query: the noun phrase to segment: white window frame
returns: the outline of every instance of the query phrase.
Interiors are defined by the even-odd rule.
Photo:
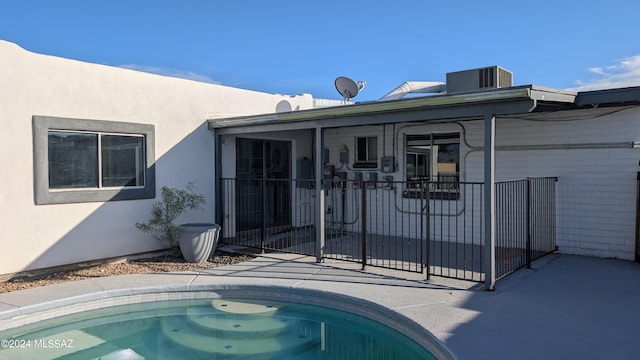
[[[378,136],[360,136],[355,138],[355,155],[354,168],[362,167],[365,168],[374,168],[378,166]],[[360,139],[365,139],[365,144],[366,150],[363,158],[362,155],[359,151],[359,144]],[[374,142],[376,144],[374,156],[370,156],[370,142]]]

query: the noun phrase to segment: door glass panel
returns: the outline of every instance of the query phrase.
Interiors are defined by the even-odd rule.
[[[249,139],[236,139],[236,166],[237,188],[236,186],[237,225],[239,230],[247,230],[259,228],[262,223],[262,179],[263,156],[262,151],[263,143],[261,140]]]
[[[291,161],[290,150],[290,143],[281,141],[265,141],[265,171],[266,177],[265,196],[267,216],[266,217],[267,226],[281,226],[290,225],[291,218],[290,213],[291,206],[290,199],[290,165]]]
[[[291,142],[238,138],[236,142],[236,175],[238,183],[236,196],[237,212],[237,226],[240,231],[260,228],[264,222],[267,228],[290,226],[291,222],[290,182],[291,176]]]

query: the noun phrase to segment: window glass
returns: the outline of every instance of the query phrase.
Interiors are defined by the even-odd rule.
[[[438,163],[445,163],[458,164],[459,156],[459,143],[452,143],[448,144],[439,145],[438,150]]]
[[[460,141],[458,133],[442,133],[440,134],[419,134],[406,136],[406,149],[405,156],[407,165],[405,170],[406,172],[407,189],[420,188],[420,181],[429,181],[429,186],[432,198],[436,192],[447,191],[445,192],[458,191],[458,187],[460,166]],[[405,193],[405,196],[414,196],[409,193]]]
[[[439,185],[443,188],[450,188],[458,182],[459,176],[459,143],[451,143],[445,144],[438,145],[438,160],[437,167],[438,177],[437,181],[442,183]]]
[[[368,138],[367,139],[367,161],[377,161],[377,137],[370,137]]]
[[[416,172],[415,176],[420,177],[426,178],[429,176],[428,161],[428,153],[426,154],[416,154],[417,159],[416,164]]]
[[[406,166],[407,180],[409,180],[414,178],[419,175],[418,174],[416,168],[416,162],[417,154],[413,153],[407,153],[406,156],[407,161]]]
[[[410,153],[409,151],[406,155],[407,161],[407,169],[406,167],[407,180],[411,180],[426,179],[429,177],[428,158],[428,153]]]
[[[377,154],[377,137],[356,137],[356,162],[370,162],[372,163],[377,162],[378,155]]]
[[[102,187],[139,186],[144,186],[144,158],[143,137],[137,136],[101,135]]]
[[[48,155],[49,177],[49,187],[53,189],[74,188],[93,188],[98,187],[98,143],[96,134],[54,131],[48,131]]]
[[[357,138],[357,142],[356,155],[357,161],[362,162],[367,161],[367,142],[366,138],[362,137],[361,138]]]

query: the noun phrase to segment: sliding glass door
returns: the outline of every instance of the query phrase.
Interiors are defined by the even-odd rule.
[[[284,141],[237,138],[236,143],[236,172],[237,184],[236,191],[237,225],[239,231],[258,229],[262,227],[283,229],[291,227],[291,190],[290,186],[291,172],[291,142]]]

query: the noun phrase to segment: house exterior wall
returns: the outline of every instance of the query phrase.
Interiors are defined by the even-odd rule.
[[[498,150],[496,154],[496,179],[510,179],[531,176],[557,176],[557,244],[561,253],[617,258],[630,260],[634,259],[636,199],[636,177],[639,170],[640,150],[632,148],[631,144],[640,140],[640,109],[636,107],[602,109],[597,113],[587,110],[578,110],[542,116],[534,121],[518,119],[498,119],[496,132],[497,146],[512,146],[515,150]],[[475,174],[481,173],[483,153],[479,151],[467,156],[467,172]],[[480,136],[482,123],[475,123],[469,126],[469,144],[480,145],[482,141]],[[551,149],[539,149],[529,145],[553,145]]]
[[[346,171],[348,180],[355,180],[355,174],[360,174],[366,181],[370,173],[375,173],[378,181],[375,194],[368,191],[369,202],[368,221],[368,233],[392,236],[399,236],[416,239],[426,239],[426,226],[421,218],[425,216],[426,200],[408,198],[402,197],[406,179],[405,136],[410,134],[449,133],[461,132],[462,128],[457,124],[400,123],[393,125],[360,126],[351,128],[325,129],[325,148],[330,151],[329,163],[335,165],[336,171]],[[468,218],[478,211],[480,192],[461,191],[460,200],[430,200],[431,215],[444,218],[457,219]],[[434,222],[429,223],[431,235],[438,241],[456,241],[455,235],[458,231],[461,235],[466,228],[468,234],[476,232],[476,243],[479,237],[480,223],[455,221],[446,221],[447,226]],[[370,169],[355,168],[355,138],[377,136],[378,167]],[[362,195],[360,187],[354,187],[349,183],[346,190],[346,207],[344,211],[346,220],[354,231],[360,231],[361,226],[360,201]],[[326,203],[332,210],[334,218],[342,219],[340,190],[328,188]],[[392,172],[382,172],[381,157],[395,157],[396,163]],[[339,152],[346,148],[349,154],[349,163],[339,164]],[[384,189],[383,176],[392,176],[395,183],[388,189]],[[461,155],[468,151],[461,141]],[[341,226],[341,220],[330,226]]]
[[[496,143],[496,177],[498,181],[548,176],[557,177],[557,244],[561,253],[628,259],[634,259],[635,229],[636,175],[639,170],[640,150],[632,148],[632,143],[640,140],[640,109],[636,107],[593,110],[576,110],[538,115],[529,119],[497,118]],[[430,124],[420,123],[351,127],[353,128],[325,129],[325,146],[330,152],[330,163],[335,165],[337,171],[348,171],[350,180],[355,172],[367,173],[376,171],[379,181],[385,175],[392,175],[395,181],[405,181],[404,135],[445,132],[461,132],[460,165],[462,182],[482,182],[484,167],[484,121],[466,121],[446,124]],[[395,156],[398,164],[397,171],[389,174],[380,172],[380,165],[375,169],[353,169],[355,137],[378,136],[378,160],[383,156]],[[470,195],[462,195],[458,201],[432,200],[432,207],[446,216],[460,217],[471,208],[471,199],[478,205],[481,197],[480,193],[475,193],[476,200]],[[481,234],[479,222],[472,226],[468,221],[451,222],[447,220],[444,227],[432,223],[432,232],[439,240],[450,241],[452,232]],[[389,202],[376,211],[377,223],[385,220],[395,211]],[[341,167],[337,155],[344,146],[349,149],[349,163]],[[402,198],[400,190],[393,190],[392,201],[418,201]],[[405,223],[399,223],[398,228],[412,228]],[[389,224],[386,231],[394,232],[393,224]],[[332,199],[330,195],[326,200],[330,206]],[[341,204],[334,204],[337,209]]]
[[[0,213],[3,250],[0,254],[0,274],[4,274],[155,250],[161,247],[152,237],[137,230],[133,224],[147,220],[154,199],[46,205],[34,205],[34,163],[32,117],[37,115],[76,119],[101,120],[153,125],[155,129],[155,170],[157,195],[161,186],[181,187],[191,180],[208,201],[203,211],[184,216],[181,221],[212,221],[214,217],[214,141],[205,119],[275,112],[279,109],[306,109],[314,107],[311,95],[289,96],[275,95],[162,76],[31,53],[9,42],[0,41],[0,165],[3,174],[0,178]]]

